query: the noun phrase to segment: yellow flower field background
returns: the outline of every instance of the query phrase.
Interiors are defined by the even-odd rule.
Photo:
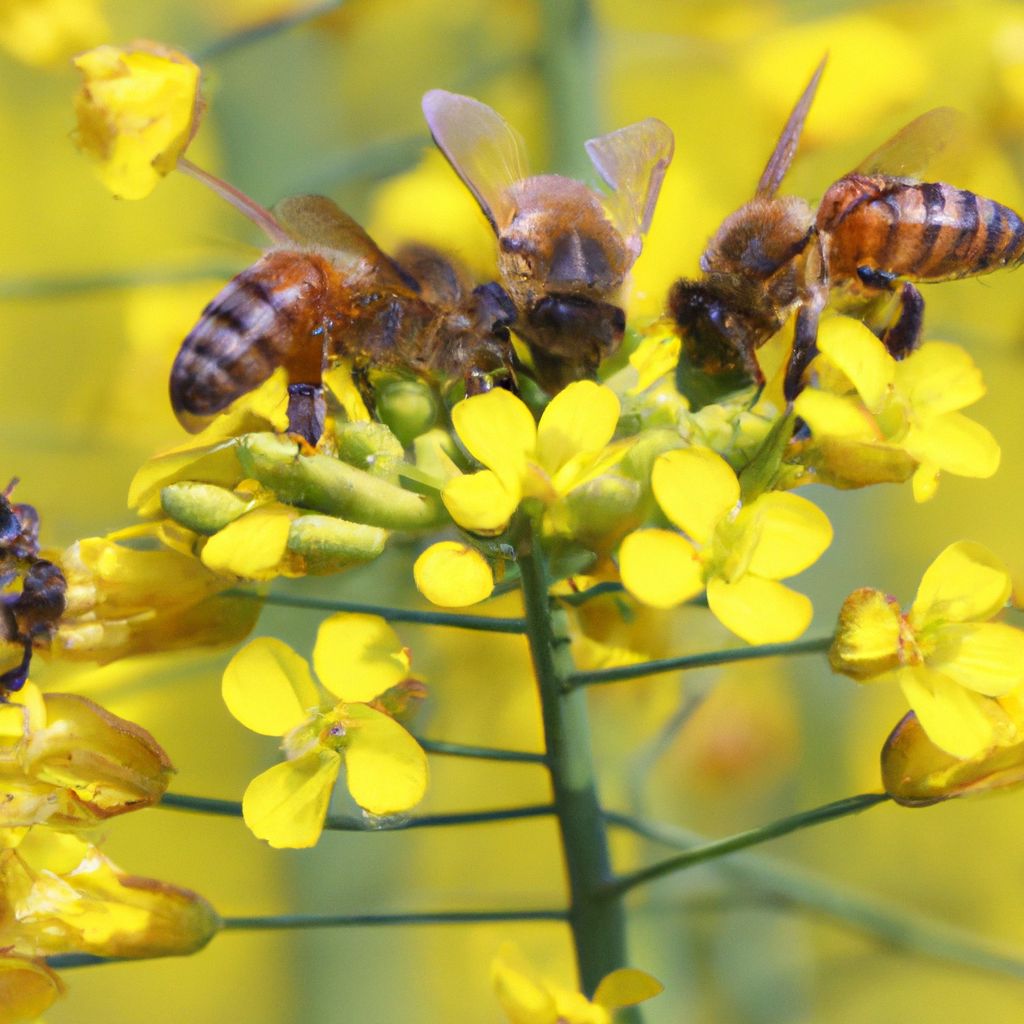
[[[0,9],[0,177],[6,202],[0,260],[0,484],[19,476],[16,497],[41,511],[44,545],[57,548],[131,524],[127,486],[145,458],[185,441],[167,400],[168,371],[181,340],[225,280],[256,259],[261,241],[244,220],[186,176],[172,174],[143,202],[114,201],[72,143],[73,53],[106,42],[152,39],[184,49],[203,67],[208,111],[189,156],[267,205],[288,194],[324,191],[361,222],[385,250],[413,238],[456,252],[485,281],[494,271],[494,240],[471,197],[429,142],[419,99],[431,87],[472,94],[492,105],[523,132],[536,169],[586,174],[585,137],[654,115],[674,129],[677,148],[632,285],[631,321],[661,316],[673,280],[695,275],[702,246],[725,216],[749,198],[792,103],[825,52],[829,62],[785,191],[814,199],[907,121],[929,108],[951,104],[970,115],[970,132],[935,166],[935,177],[1024,210],[1024,12],[1017,3],[595,2],[593,63],[564,61],[569,5],[555,0],[364,0],[318,5],[320,16],[266,26],[303,9],[293,2],[19,2]],[[649,1024],[1009,1020],[1024,999],[1024,894],[1020,834],[1024,793],[1012,791],[915,810],[888,804],[665,879],[639,893],[630,910],[630,960],[667,988],[643,1010]],[[612,808],[630,806],[708,838],[732,834],[816,805],[878,788],[880,746],[907,706],[896,688],[854,687],[816,654],[593,687],[590,697],[603,801]],[[70,994],[46,1013],[47,1022],[308,1021],[501,1021],[490,975],[492,957],[510,939],[541,972],[574,987],[571,947],[563,925],[538,923],[222,932],[197,956],[66,970]],[[201,892],[223,916],[548,907],[564,899],[557,836],[550,820],[376,834],[327,833],[314,850],[274,851],[233,820],[154,807],[103,828],[100,846],[118,865]],[[990,480],[944,476],[933,500],[916,505],[909,484],[845,492],[810,489],[836,530],[831,549],[796,584],[815,604],[810,636],[827,636],[848,592],[872,586],[910,606],[919,578],[941,549],[966,538],[995,551],[1024,588],[1024,433],[1024,291],[1019,270],[989,276],[925,287],[925,338],[963,344],[981,369],[989,393],[970,413],[1000,441],[1003,463]],[[220,695],[229,652],[152,655],[97,668],[36,661],[32,677],[45,688],[85,693],[154,733],[176,764],[171,791],[239,801],[248,782],[279,760],[273,743],[235,722]],[[469,744],[539,750],[540,728],[523,639],[404,625],[399,631],[430,694],[416,724],[421,735]],[[546,780],[538,767],[432,757],[423,814],[545,801]],[[627,631],[609,605],[589,610],[587,645],[640,646],[647,658],[716,649],[732,638],[704,609],[640,612]],[[413,606],[412,548],[399,543],[370,567],[306,582],[303,594]],[[309,660],[320,619],[314,612],[267,608],[254,636],[282,638]],[[1007,953],[1003,970],[981,969],[932,954],[964,941]],[[642,864],[640,840],[619,832],[612,852],[623,865]],[[678,710],[703,699],[681,729],[665,731]],[[514,596],[494,607],[518,615]]]

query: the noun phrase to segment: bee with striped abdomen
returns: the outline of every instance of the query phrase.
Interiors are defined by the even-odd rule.
[[[776,196],[793,157],[824,66],[823,60],[792,111],[758,185],[755,198],[725,220],[701,257],[701,280],[678,280],[669,293],[669,308],[692,364],[710,373],[743,370],[759,383],[763,380],[754,353],[796,313],[793,350],[785,381],[785,396],[791,400],[802,388],[804,372],[816,353],[817,326],[821,312],[829,301],[840,311],[863,319],[897,359],[909,354],[919,344],[923,323],[923,299],[915,284],[975,276],[1020,263],[1024,255],[1024,222],[1011,208],[946,183],[924,183],[917,178],[931,158],[946,146],[956,127],[958,114],[943,107],[918,117],[827,190],[816,212],[800,198]]]
[[[515,312],[501,291],[485,287],[473,290],[464,274],[439,253],[413,245],[391,257],[383,253],[357,223],[324,196],[301,196],[282,201],[272,212],[276,246],[225,286],[211,302],[184,341],[174,363],[170,380],[171,405],[185,429],[194,430],[283,367],[289,378],[289,429],[315,445],[324,425],[323,370],[343,358],[350,360],[356,379],[365,384],[376,371],[399,371],[439,383],[463,380],[469,395],[497,386],[514,386],[514,355],[506,327]]]

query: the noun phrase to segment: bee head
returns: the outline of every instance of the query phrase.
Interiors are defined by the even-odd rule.
[[[679,331],[687,358],[699,369],[711,375],[742,370],[757,378],[759,374],[753,355],[755,344],[750,323],[726,296],[700,282],[680,280],[673,285],[669,295],[669,312]]]

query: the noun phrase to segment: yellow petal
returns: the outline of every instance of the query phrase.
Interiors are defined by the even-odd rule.
[[[807,387],[794,402],[794,412],[806,422],[814,437],[838,437],[859,441],[872,441],[881,439],[881,432],[874,417],[859,400]]]
[[[487,534],[501,533],[507,525],[518,504],[520,496],[520,484],[518,478],[514,481],[514,488],[510,491],[493,471],[486,470],[478,473],[458,476],[447,483],[442,493],[443,503],[454,521],[464,528],[476,533]]]
[[[384,816],[404,812],[419,803],[426,790],[428,778],[427,756],[414,738],[400,725],[388,716],[367,705],[355,703],[347,706],[346,713],[349,742],[345,750],[345,758],[348,789],[357,804],[372,814]]]
[[[928,663],[962,686],[991,697],[1002,696],[1024,683],[1024,631],[1002,623],[955,623],[943,626],[937,635],[935,648],[928,656]]]
[[[278,575],[287,552],[287,544],[292,522],[299,514],[297,510],[278,503],[274,503],[252,510],[230,523],[207,541],[201,552],[201,560],[211,571],[252,580],[268,580]]]
[[[199,107],[199,68],[183,54],[147,43],[126,50],[104,45],[75,57],[74,66],[85,75],[83,85],[75,100],[78,123],[76,138],[80,149],[94,160],[100,179],[118,198],[139,199],[149,194],[163,175],[171,171],[189,143]]]
[[[592,452],[603,448],[612,438],[618,421],[620,410],[619,399],[611,389],[591,381],[579,381],[570,384],[552,399],[542,414],[537,432],[537,459],[551,477],[574,456],[582,452]]]
[[[835,317],[823,322],[818,335],[819,350],[848,377],[870,410],[877,411],[888,393],[895,376],[895,361],[878,338],[860,321],[845,317]]]
[[[304,848],[314,846],[320,837],[330,798],[341,764],[341,757],[336,751],[320,748],[298,758],[274,766],[252,780],[243,795],[243,815],[245,823],[256,837],[266,841],[274,848]]]
[[[832,670],[862,681],[871,679],[900,666],[902,619],[900,607],[894,600],[880,591],[869,588],[861,588],[849,595],[841,608],[835,638],[829,653]]]
[[[703,566],[695,549],[685,538],[671,531],[656,529],[646,529],[633,532],[624,539],[619,552],[620,572],[623,584],[630,593],[643,603],[658,608],[670,608],[698,594],[703,590]]]
[[[771,492],[758,497],[744,513],[752,513],[756,518],[756,542],[749,566],[750,572],[768,579],[780,579],[797,574],[815,562],[831,543],[833,532],[827,516],[813,503],[793,493]]]
[[[479,462],[493,471],[509,492],[515,492],[524,473],[527,457],[534,452],[536,445],[536,426],[531,412],[521,400],[504,389],[497,388],[489,392],[465,399],[452,409],[452,422],[466,450]]]
[[[700,448],[687,448],[666,452],[656,459],[652,473],[652,487],[658,503],[669,519],[699,544],[705,545],[710,541],[717,523],[736,506],[740,497],[740,487],[735,473],[720,456],[708,449]]]
[[[956,344],[932,341],[925,344],[896,366],[895,378],[898,389],[906,396],[917,415],[932,417],[961,409],[979,400],[985,393],[985,386],[980,372],[967,352]]]
[[[987,698],[966,689],[941,673],[922,665],[902,669],[899,674],[900,684],[906,698],[930,740],[937,746],[959,759],[971,759],[996,744],[997,737],[991,718],[985,713],[984,706]]]
[[[523,962],[518,950],[507,943],[492,963],[491,976],[497,997],[509,1021],[513,1024],[557,1024],[557,1012],[554,996]]]
[[[262,735],[283,736],[308,719],[311,713],[321,702],[307,662],[282,641],[275,638],[263,637],[252,641],[233,656],[225,670],[222,682],[222,696],[231,714],[246,727]]]
[[[632,395],[639,394],[669,374],[674,373],[678,364],[681,347],[681,339],[677,334],[664,336],[648,336],[640,344],[629,356],[629,362],[638,375],[636,383],[629,388],[628,393]]]
[[[72,56],[85,48],[98,45],[111,34],[99,6],[98,0],[9,0],[0,9],[0,46],[24,63],[41,67],[54,67],[65,64]]]
[[[341,613],[324,620],[319,628],[313,654],[313,664],[320,681],[334,694],[345,701],[369,701],[406,678],[409,672],[409,657],[394,630],[380,616]]]
[[[911,426],[901,446],[920,462],[931,462],[939,469],[970,478],[988,478],[996,472],[1000,463],[1001,451],[997,441],[986,428],[959,413],[953,412]]]
[[[720,622],[742,639],[752,644],[779,643],[796,639],[805,631],[811,620],[813,609],[808,598],[775,581],[763,579],[752,575],[746,575],[734,583],[727,583],[718,577],[708,580],[707,595],[710,609]]]
[[[0,953],[0,1024],[16,1024],[33,1020],[46,1010],[65,989],[57,975],[42,960],[35,960],[6,953]]]
[[[444,607],[462,607],[478,603],[490,596],[494,586],[494,581],[490,566],[481,553],[474,548],[451,540],[434,544],[423,552],[417,559],[412,570],[417,589],[432,603]]]
[[[664,990],[664,986],[646,972],[631,968],[623,968],[612,972],[603,978],[599,984],[594,996],[594,1002],[613,1012],[623,1007],[632,1006],[655,996]]]
[[[204,446],[189,445],[150,459],[136,472],[129,486],[128,507],[139,512],[144,518],[160,514],[160,493],[163,487],[182,480],[196,480],[232,488],[242,477],[242,469],[237,457],[237,446],[234,439]]]
[[[927,569],[923,577],[910,613],[910,622],[917,631],[929,622],[959,622],[982,621],[990,618],[1005,606],[1012,589],[1012,581],[1009,573],[996,556],[981,545],[968,541],[960,541],[946,548]]]
[[[934,463],[926,461],[921,463],[913,474],[912,481],[912,491],[915,502],[920,503],[931,500],[937,491],[940,475],[940,470]]]

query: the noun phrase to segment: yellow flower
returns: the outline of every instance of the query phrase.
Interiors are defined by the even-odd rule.
[[[683,534],[657,528],[639,530],[626,537],[619,550],[620,570],[624,586],[643,603],[666,609],[698,595],[706,588],[709,608],[728,629],[750,643],[782,642],[799,636],[811,621],[811,601],[777,581],[807,569],[829,545],[833,532],[826,516],[815,505],[791,493],[766,492],[745,505],[740,502],[740,485],[735,473],[721,457],[706,448],[686,448],[660,454],[653,467],[652,484],[655,496],[666,516]]]
[[[83,539],[64,552],[59,561],[68,583],[66,609],[53,638],[53,650],[62,656],[105,663],[129,655],[200,646],[221,646],[236,643],[248,634],[259,614],[260,600],[227,596],[222,592],[234,582],[207,569],[198,560],[176,550],[162,549],[145,550],[120,544],[114,537]]]
[[[79,148],[95,162],[98,176],[116,197],[139,200],[150,193],[162,177],[173,170],[196,130],[201,110],[199,95],[200,70],[186,55],[151,43],[139,43],[125,49],[104,45],[77,56],[73,64],[84,74],[84,82],[74,101],[78,121],[76,139]]]
[[[62,63],[84,47],[95,45],[107,35],[107,25],[96,0],[6,0],[0,7],[0,45],[18,59],[27,64],[45,67]]]
[[[71,694],[50,693],[43,695],[29,682],[0,706],[0,828],[16,829],[42,823],[62,829],[91,827],[110,817],[158,803],[174,770],[165,752],[145,729],[110,713],[87,698]]]
[[[664,990],[661,984],[643,971],[627,968],[613,971],[600,982],[592,1001],[576,991],[565,988],[535,975],[522,961],[517,949],[507,944],[492,963],[492,980],[500,1003],[511,1024],[611,1024],[616,1010],[641,1003]]]
[[[410,734],[379,707],[380,697],[408,679],[410,658],[385,620],[375,616],[338,614],[321,623],[313,654],[314,667],[328,694],[312,679],[307,663],[284,643],[271,637],[254,640],[234,656],[224,674],[222,692],[229,711],[243,724],[261,735],[282,736],[286,760],[252,780],[243,797],[243,816],[250,830],[272,846],[297,848],[315,845],[321,832],[334,784],[344,760],[348,790],[358,805],[374,816],[403,813],[421,800],[427,785],[427,764],[424,752]]]
[[[0,888],[11,912],[0,917],[0,945],[24,956],[83,953],[112,957],[142,958],[191,954],[202,948],[220,928],[220,919],[208,902],[196,893],[157,880],[132,876],[119,868],[92,845],[78,838],[45,829],[33,829],[16,848],[0,852]]]
[[[923,729],[934,744],[960,760],[971,759],[993,747],[1011,745],[1024,738],[1024,718],[1019,709],[1020,688],[1024,681],[1024,632],[1002,623],[987,622],[1005,606],[1011,591],[1010,574],[989,551],[977,544],[961,541],[944,550],[925,573],[910,611],[903,614],[897,602],[878,591],[862,588],[844,602],[830,658],[834,669],[865,683],[895,674]]]
[[[857,487],[877,482],[903,481],[913,474],[914,499],[924,502],[934,495],[941,470],[967,477],[988,478],[997,470],[1001,451],[989,431],[957,411],[979,400],[985,391],[981,376],[968,354],[955,345],[930,341],[900,363],[894,360],[881,343],[861,322],[839,316],[823,324],[819,337],[821,386],[807,389],[795,401],[795,411],[809,426],[814,439],[804,447],[803,457],[818,479],[842,487]]]
[[[489,597],[493,590],[494,581],[490,566],[482,554],[474,548],[454,541],[444,541],[433,544],[418,557],[413,568],[414,579],[417,587],[428,600],[437,605],[445,607],[462,607],[475,604]]]
[[[550,401],[537,425],[525,403],[500,388],[462,401],[452,411],[452,422],[467,451],[487,469],[450,480],[443,489],[443,502],[454,520],[462,527],[480,534],[500,534],[523,499],[535,499],[545,506],[552,506],[589,482],[597,480],[623,458],[629,444],[609,445],[618,421],[620,406],[617,396],[608,388],[589,381],[573,382]],[[549,515],[548,526],[557,530],[556,520]]]
[[[58,976],[42,960],[23,957],[7,952],[0,952],[0,1024],[16,1024],[33,1020],[50,1007],[57,997],[63,994],[64,987]]]

